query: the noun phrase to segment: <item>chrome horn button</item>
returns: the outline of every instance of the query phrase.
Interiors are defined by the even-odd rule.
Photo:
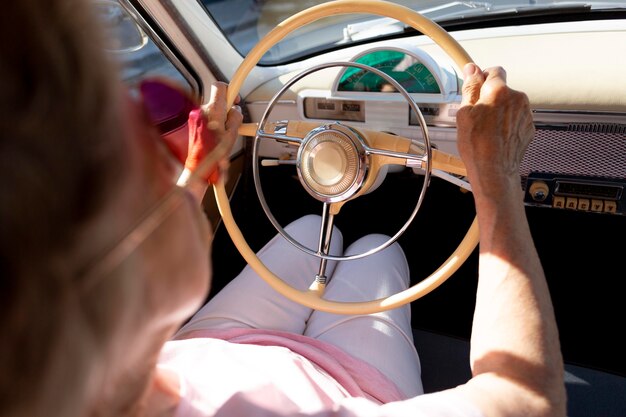
[[[325,202],[334,202],[346,200],[355,194],[363,184],[367,168],[366,152],[360,135],[354,130],[347,126],[335,123],[317,127],[308,133],[302,142],[297,154],[297,171],[301,182],[308,193],[318,200]]]

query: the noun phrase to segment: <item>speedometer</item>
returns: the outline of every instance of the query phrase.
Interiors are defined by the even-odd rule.
[[[385,49],[369,52],[356,59],[355,62],[373,67],[388,75],[406,89],[408,93],[437,94],[441,91],[436,79],[429,69],[414,56],[398,50]],[[358,68],[351,67],[344,70],[337,86],[337,91],[366,92],[395,92],[395,88],[388,82],[374,73]]]

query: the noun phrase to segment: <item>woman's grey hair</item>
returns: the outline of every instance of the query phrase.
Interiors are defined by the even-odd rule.
[[[105,201],[119,181],[125,170],[123,143],[117,111],[119,88],[114,66],[107,59],[88,0],[17,0],[3,3],[0,15],[0,225],[0,329],[3,341],[0,345],[0,412],[3,416],[16,415],[70,416],[81,412],[92,374],[93,352],[99,337],[105,337],[108,324],[99,298],[108,293],[79,295],[75,290],[83,260],[74,255],[82,229],[98,215]]]

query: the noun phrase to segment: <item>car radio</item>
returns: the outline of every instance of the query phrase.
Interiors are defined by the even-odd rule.
[[[524,201],[527,205],[560,209],[619,215],[626,215],[626,196],[624,192],[626,185],[626,180],[593,178],[543,173],[530,173],[526,180]]]

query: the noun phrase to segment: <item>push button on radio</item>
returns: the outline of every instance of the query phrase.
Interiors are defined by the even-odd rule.
[[[591,205],[591,211],[598,212],[602,212],[604,209],[604,204],[603,200],[593,199],[592,198]]]
[[[615,214],[617,211],[617,205],[615,201],[604,201],[604,212],[607,213],[611,213]]]
[[[556,196],[554,197],[553,198],[553,207],[558,208],[565,208],[565,198],[560,196]]]
[[[566,199],[566,208],[569,209],[577,209],[578,207],[578,198],[568,197]]]

